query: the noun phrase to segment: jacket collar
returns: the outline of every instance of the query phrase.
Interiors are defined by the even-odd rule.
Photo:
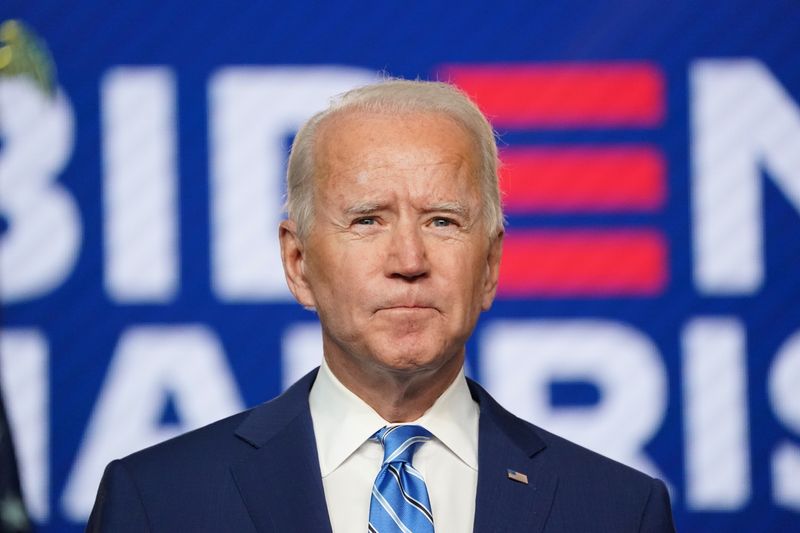
[[[236,430],[236,435],[255,449],[249,458],[232,466],[233,475],[245,504],[258,531],[302,531],[331,532],[308,401],[308,395],[317,373],[315,369],[291,387],[281,396],[254,409]],[[479,433],[479,465],[474,532],[509,530],[542,531],[547,520],[557,485],[557,476],[553,466],[540,458],[546,446],[532,426],[502,408],[486,391],[473,381],[467,380],[471,394],[480,406]],[[508,478],[508,470],[527,475],[527,484]]]
[[[479,465],[474,532],[503,531],[543,531],[549,514],[557,486],[558,479],[553,464],[542,459],[546,445],[531,425],[513,415],[500,406],[483,388],[473,381],[467,380],[474,399],[480,404],[479,437]],[[527,484],[509,477],[509,470],[526,476]]]
[[[281,396],[254,409],[236,431],[236,435],[256,449],[245,461],[233,465],[231,469],[243,500],[258,532],[287,531],[310,531],[327,533],[331,531],[320,471],[316,446],[308,403],[308,394],[318,371],[314,370],[291,387]]]

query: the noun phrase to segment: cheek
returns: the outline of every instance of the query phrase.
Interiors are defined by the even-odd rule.
[[[475,310],[471,308],[481,306],[484,282],[486,275],[485,262],[478,259],[475,254],[457,253],[444,253],[440,265],[444,272],[443,279],[445,291],[450,294],[454,301],[463,307],[466,314],[472,314]]]
[[[335,256],[331,256],[324,248],[317,245],[314,253],[309,253],[306,259],[304,273],[310,289],[317,303],[317,308],[324,306],[332,300],[337,286],[334,280],[340,276],[339,269]]]
[[[469,285],[473,305],[476,312],[480,312],[485,306],[485,300],[487,284],[490,274],[485,255],[474,256],[470,264],[465,266],[465,271],[469,271],[469,280],[463,280]]]
[[[312,285],[317,299],[324,298],[327,304],[339,312],[345,312],[360,302],[367,301],[370,295],[370,282],[376,275],[376,255],[374,251],[366,248],[358,249],[343,243],[336,250],[327,253],[324,258],[321,257],[311,265],[312,275]]]

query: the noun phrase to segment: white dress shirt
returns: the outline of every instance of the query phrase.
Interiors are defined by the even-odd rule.
[[[332,527],[334,533],[361,533],[367,530],[372,486],[383,461],[383,450],[380,443],[368,440],[378,429],[390,424],[342,384],[332,373],[324,361],[310,392],[309,399],[325,496]],[[413,457],[413,466],[424,475],[428,490],[437,533],[463,533],[472,531],[474,517],[478,470],[478,429],[479,407],[471,397],[462,371],[426,413],[412,424],[424,426],[435,437],[418,448]]]

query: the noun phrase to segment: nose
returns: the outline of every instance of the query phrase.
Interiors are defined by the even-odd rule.
[[[391,240],[386,266],[386,272],[389,277],[398,278],[411,281],[424,277],[429,273],[429,265],[424,238],[419,227],[412,223],[404,223],[396,226],[392,231]]]

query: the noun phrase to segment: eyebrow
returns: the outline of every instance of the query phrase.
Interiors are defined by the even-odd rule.
[[[350,215],[362,215],[374,213],[384,207],[382,204],[375,202],[360,202],[349,207],[345,210],[345,214]]]
[[[427,205],[423,211],[427,213],[438,212],[444,212],[459,216],[468,219],[470,218],[469,208],[458,202],[443,202]]]
[[[441,202],[427,205],[421,210],[425,213],[444,212],[463,217],[469,220],[469,208],[458,202]],[[361,215],[370,214],[385,208],[385,205],[377,202],[360,202],[349,207],[345,210],[345,214],[350,215]]]

